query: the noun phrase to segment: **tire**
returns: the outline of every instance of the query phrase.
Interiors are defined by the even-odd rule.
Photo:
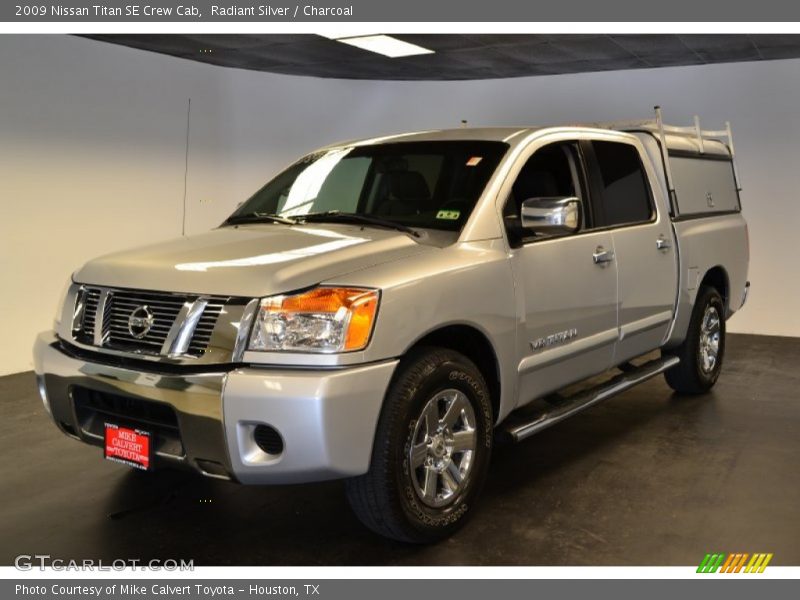
[[[724,303],[720,294],[714,287],[702,286],[698,293],[690,320],[687,336],[682,345],[664,354],[678,356],[682,362],[665,372],[666,381],[671,388],[680,394],[700,394],[708,392],[715,385],[721,370],[725,349],[725,336]]]
[[[463,525],[471,514],[486,477],[493,440],[493,415],[489,390],[479,370],[468,358],[454,351],[437,348],[422,348],[413,352],[401,361],[387,393],[377,427],[369,472],[346,482],[347,499],[359,520],[370,529],[386,537],[409,543],[431,543],[448,537]]]

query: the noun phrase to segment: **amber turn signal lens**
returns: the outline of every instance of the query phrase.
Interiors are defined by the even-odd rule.
[[[345,350],[355,350],[364,348],[367,344],[369,340],[373,326],[378,304],[378,293],[375,291],[370,291],[359,296],[353,299],[350,310],[351,314],[350,321],[345,340]]]
[[[378,305],[379,291],[359,288],[319,287],[300,294],[284,297],[281,302],[268,307],[271,312],[312,314],[317,313],[335,314],[339,318],[349,318],[346,327],[345,340],[343,350],[347,351],[363,349],[367,344],[371,334]]]

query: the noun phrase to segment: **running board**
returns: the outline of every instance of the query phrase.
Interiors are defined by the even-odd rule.
[[[537,410],[528,410],[524,407],[518,416],[510,415],[506,422],[501,426],[501,430],[510,436],[513,441],[520,442],[536,433],[604,400],[621,393],[659,374],[680,363],[679,357],[669,356],[650,361],[632,370],[628,370],[597,386],[565,398],[559,398],[556,404],[545,399],[543,403],[549,405]]]

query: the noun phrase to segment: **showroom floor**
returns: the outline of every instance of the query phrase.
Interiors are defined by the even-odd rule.
[[[163,558],[194,559],[197,565],[351,564],[627,565],[697,565],[706,552],[773,552],[776,565],[800,564],[800,338],[730,335],[724,373],[711,396],[675,397],[660,377],[561,424],[518,446],[498,446],[481,505],[468,527],[437,547],[413,547],[384,540],[363,529],[348,509],[340,482],[304,486],[249,488],[175,472],[141,474],[101,460],[101,450],[76,443],[59,433],[49,422],[35,391],[31,372],[0,378],[3,418],[0,422],[0,451],[6,463],[0,508],[0,564],[11,564],[17,554],[48,554],[60,558]]]

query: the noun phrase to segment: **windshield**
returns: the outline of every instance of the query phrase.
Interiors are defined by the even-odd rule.
[[[337,148],[309,155],[285,170],[248,199],[227,221],[233,222],[250,217],[259,218],[279,217],[300,220],[313,213],[317,219],[345,214],[373,217],[373,222],[388,222],[407,227],[460,231],[508,146],[500,142],[468,141],[437,142],[405,142]]]

